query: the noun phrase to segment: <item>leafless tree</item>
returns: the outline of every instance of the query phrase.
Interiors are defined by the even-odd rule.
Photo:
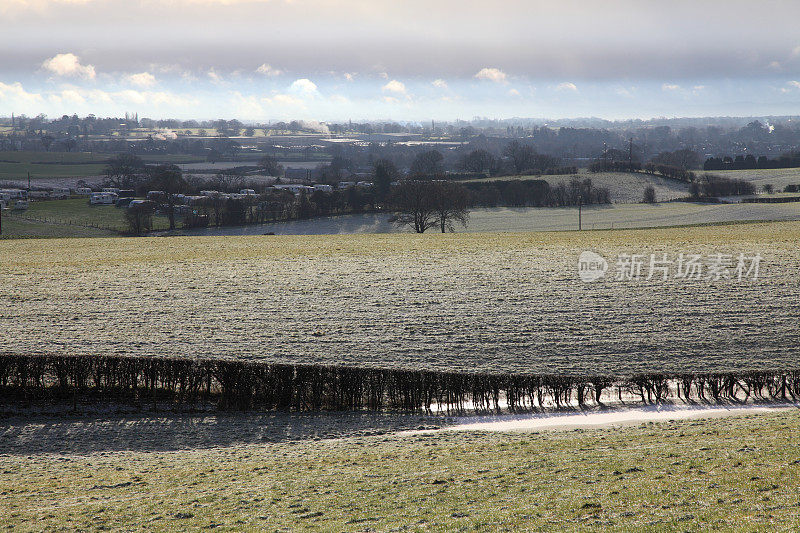
[[[396,212],[395,216],[391,220],[399,226],[411,225],[417,233],[423,233],[428,229],[437,226],[438,222],[435,206],[433,200],[432,182],[427,181],[407,180],[395,188],[392,203]]]
[[[433,204],[438,224],[442,233],[455,231],[455,222],[459,223],[466,228],[469,218],[469,193],[464,187],[456,183],[444,181],[438,181],[432,183]]]

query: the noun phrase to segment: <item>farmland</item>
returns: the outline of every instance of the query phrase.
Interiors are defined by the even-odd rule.
[[[572,179],[576,177],[582,180],[587,178],[592,180],[594,186],[608,189],[613,203],[636,203],[642,201],[644,191],[647,186],[653,186],[656,192],[657,201],[667,201],[688,196],[688,185],[674,180],[642,173],[622,172],[604,172],[590,173],[583,169],[576,175],[541,175],[501,176],[485,179],[479,179],[469,180],[473,182],[487,182],[501,180],[501,181],[518,179],[522,180],[539,179],[547,181],[552,187],[562,183],[567,183]]]
[[[115,236],[116,232],[102,229],[72,225],[56,224],[28,220],[17,217],[7,216],[4,212],[2,223],[2,228],[3,232],[0,236],[0,240],[15,239],[44,238],[99,237],[108,237]]]
[[[72,178],[77,179],[102,175],[107,161],[113,155],[105,153],[77,152],[45,152],[5,151],[0,153],[0,181],[12,181],[21,182],[27,180],[27,172],[31,172],[31,179],[35,181],[63,178]],[[158,163],[162,162],[177,163],[186,163],[197,162],[202,159],[194,156],[165,154],[156,156],[142,157],[146,163]]]
[[[0,319],[6,331],[3,350],[20,353],[112,354],[223,357],[276,362],[465,371],[580,374],[796,368],[798,355],[790,348],[800,342],[796,244],[800,238],[800,223],[789,222],[648,230],[547,233],[225,237],[11,241],[0,243],[4,264],[0,277]],[[718,280],[619,281],[607,278],[589,285],[577,280],[576,263],[581,250],[593,249],[611,260],[619,253],[761,254],[765,261],[758,281]]]
[[[710,173],[723,176],[734,179],[743,179],[752,182],[760,190],[765,184],[771,184],[776,191],[782,191],[786,185],[795,184],[800,184],[800,169],[796,168],[789,168],[785,169],[759,169],[741,170],[719,171],[710,171]]]
[[[25,217],[42,221],[51,222],[55,225],[65,225],[92,226],[112,232],[119,232],[127,230],[127,224],[125,220],[125,211],[112,205],[90,205],[88,199],[84,197],[65,200],[34,201],[30,203],[29,209],[20,214],[15,213],[6,218],[12,220],[17,217]],[[165,217],[155,216],[153,219],[154,229],[164,229],[168,227]]]
[[[582,229],[587,230],[627,229],[729,223],[748,221],[775,221],[800,220],[800,203],[766,204],[708,204],[677,202],[659,204],[633,204],[604,206],[583,206],[582,211]],[[409,228],[399,228],[389,222],[390,215],[383,213],[367,213],[298,220],[260,225],[225,227],[212,227],[182,231],[187,235],[262,235],[268,231],[281,235],[311,235],[410,232]],[[566,231],[578,229],[578,211],[577,207],[561,208],[501,208],[479,208],[471,211],[468,227],[464,228],[458,227],[459,232],[515,232],[538,231]]]
[[[149,419],[114,417],[108,420],[36,423],[14,418],[1,424],[9,443],[17,436],[37,435],[36,445],[1,449],[0,518],[7,526],[25,529],[179,529],[211,527],[223,530],[391,530],[405,527],[435,531],[470,530],[525,530],[624,531],[706,529],[756,531],[797,528],[800,447],[793,437],[800,429],[800,416],[795,410],[780,413],[707,420],[653,423],[639,427],[525,434],[457,434],[364,436],[314,441],[264,443],[259,434],[232,417],[175,418],[167,415]],[[212,427],[215,437],[190,450],[181,449],[200,435]],[[81,453],[82,442],[91,445],[97,453]],[[59,454],[30,452],[48,446]],[[251,426],[269,427],[257,418]],[[115,452],[125,436],[132,438]],[[162,443],[153,451],[147,442]],[[242,439],[233,446],[230,436]]]

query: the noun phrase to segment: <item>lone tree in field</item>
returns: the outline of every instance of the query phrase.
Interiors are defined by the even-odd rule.
[[[392,204],[396,214],[391,220],[399,226],[407,225],[413,227],[416,233],[423,233],[428,229],[436,226],[438,222],[432,192],[432,182],[413,180],[408,180],[399,185],[393,193]]]
[[[395,224],[402,226],[408,225],[418,233],[423,233],[429,228],[439,227],[443,233],[447,231],[454,231],[454,222],[459,222],[466,227],[468,219],[468,193],[463,187],[457,184],[440,181],[430,181],[408,180],[399,185],[393,193],[392,204],[396,213],[392,220]]]
[[[121,153],[110,159],[104,171],[107,183],[111,186],[123,189],[133,189],[141,182],[144,174],[145,166],[142,160],[137,155]]]
[[[178,203],[178,195],[184,192],[186,188],[186,182],[179,167],[169,164],[164,164],[157,167],[153,172],[151,180],[152,187],[162,193],[160,200],[161,205],[169,220],[169,230],[175,230],[175,208]]]
[[[438,223],[442,233],[455,231],[454,223],[459,222],[462,226],[466,227],[469,217],[469,193],[464,187],[456,183],[442,181],[432,182],[433,188],[433,204]]]
[[[284,170],[282,166],[274,156],[266,155],[260,159],[258,163],[259,170],[260,170],[267,175],[270,176],[278,177],[282,175]]]
[[[130,206],[125,210],[125,218],[131,233],[138,236],[152,229],[152,216],[155,211],[155,203],[149,202],[138,203]]]
[[[656,203],[656,193],[654,188],[652,185],[648,185],[644,191],[643,199],[643,203],[651,204]]]

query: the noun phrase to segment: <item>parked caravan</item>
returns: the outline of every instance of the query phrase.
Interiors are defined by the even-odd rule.
[[[90,205],[112,205],[117,201],[117,196],[115,193],[107,192],[100,192],[98,193],[93,193],[90,198]]]

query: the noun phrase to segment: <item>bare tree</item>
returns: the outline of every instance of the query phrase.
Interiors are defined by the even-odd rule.
[[[651,204],[656,203],[656,191],[652,185],[648,185],[644,191],[643,199],[643,203],[647,203]]]
[[[432,191],[432,182],[412,180],[408,180],[399,185],[394,192],[392,203],[396,212],[391,221],[400,226],[408,225],[414,228],[415,232],[422,233],[438,224]]]
[[[151,180],[153,187],[162,192],[161,199],[162,208],[165,210],[169,220],[169,230],[175,230],[175,208],[178,203],[179,196],[186,188],[186,182],[179,167],[169,164],[160,165],[154,169]]]
[[[468,206],[469,202],[469,195],[467,190],[460,185],[454,183],[442,181],[429,181],[407,180],[395,189],[393,197],[393,205],[396,213],[392,220],[395,224],[402,226],[407,225],[414,228],[417,233],[423,233],[429,228],[439,227],[443,233],[454,230],[456,221],[466,227],[469,216]]]
[[[469,193],[464,187],[456,183],[442,181],[432,182],[433,205],[438,224],[442,233],[455,231],[454,223],[458,222],[466,228],[469,218]]]
[[[104,171],[107,183],[112,186],[124,189],[134,188],[142,179],[145,168],[143,161],[138,156],[131,154],[121,153],[110,159]]]
[[[283,175],[284,168],[279,164],[277,159],[273,156],[269,155],[265,155],[259,160],[258,165],[259,169],[267,175],[277,177]]]
[[[149,201],[132,205],[127,208],[125,212],[125,218],[131,233],[137,236],[152,229],[152,216],[155,211],[155,204]]]

